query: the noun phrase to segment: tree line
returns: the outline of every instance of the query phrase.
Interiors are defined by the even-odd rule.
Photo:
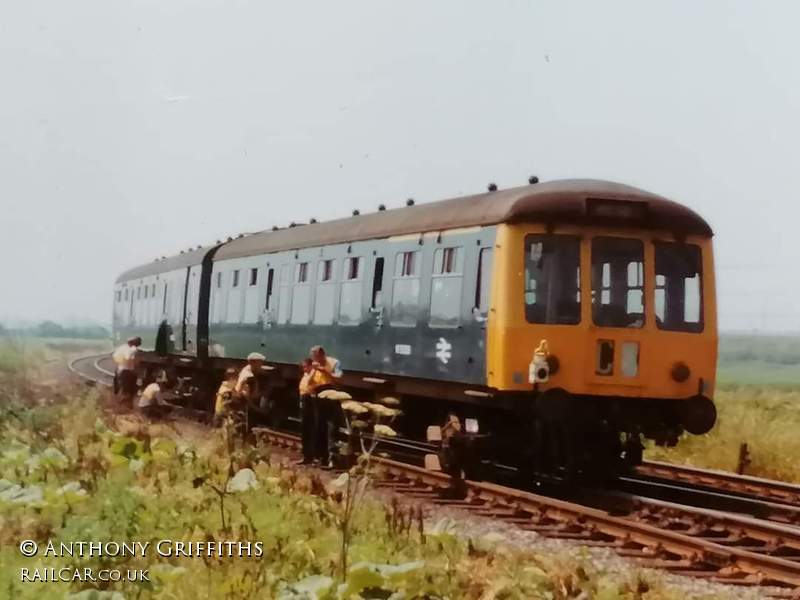
[[[24,327],[7,327],[0,323],[0,335],[15,335],[33,337],[64,338],[97,339],[106,339],[110,338],[110,331],[105,327],[97,325],[65,326],[50,320],[45,320],[37,324]]]

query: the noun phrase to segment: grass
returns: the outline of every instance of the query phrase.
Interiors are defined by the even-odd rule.
[[[130,417],[114,417],[102,409],[102,392],[81,386],[49,388],[18,377],[28,368],[11,355],[4,354],[5,376],[0,409],[0,598],[86,598],[90,589],[107,595],[94,597],[118,600],[111,592],[120,592],[124,598],[278,598],[285,600],[349,598],[558,599],[586,597],[608,600],[710,598],[673,587],[657,573],[635,570],[613,573],[593,563],[589,555],[576,550],[545,554],[513,550],[487,538],[467,540],[449,534],[445,528],[419,528],[402,506],[367,500],[354,519],[349,572],[341,579],[338,570],[340,497],[306,472],[283,466],[263,448],[240,447],[231,453],[217,435],[204,432],[188,437],[165,425],[143,423]],[[24,558],[16,548],[24,538],[38,541],[151,541],[260,541],[264,545],[262,558],[166,558],[151,550],[145,557],[48,557]],[[20,568],[37,568],[148,569],[151,582],[85,583],[20,583]],[[250,468],[256,487],[227,492],[229,484]]]

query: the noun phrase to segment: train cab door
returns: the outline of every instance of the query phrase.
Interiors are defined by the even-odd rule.
[[[586,355],[587,359],[586,371],[590,384],[640,387],[642,379],[640,364],[645,338],[646,301],[645,276],[645,244],[639,239],[616,237],[595,237],[590,242],[590,280],[591,288],[589,350]]]

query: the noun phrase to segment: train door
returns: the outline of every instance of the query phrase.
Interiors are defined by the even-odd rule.
[[[188,268],[187,276],[186,302],[184,323],[185,337],[184,351],[192,354],[196,354],[198,345],[197,332],[199,305],[199,296],[201,273],[202,266],[196,265]]]
[[[384,287],[386,258],[382,256],[376,256],[371,266],[371,271],[368,275],[367,286],[370,295],[368,304],[370,317],[372,324],[372,338],[369,342],[370,350],[377,371],[381,362],[392,355],[386,344],[387,336],[385,328],[388,324],[387,319],[387,308],[384,301],[385,296]]]

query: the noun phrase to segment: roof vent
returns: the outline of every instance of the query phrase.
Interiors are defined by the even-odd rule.
[[[408,198],[406,201],[406,206],[410,207],[413,206],[414,206],[415,202],[413,198]]]
[[[494,183],[489,183],[487,187],[487,190],[490,192],[494,192],[498,189],[496,184]]]
[[[309,221],[310,224],[315,224],[317,223],[317,219],[312,217]]]
[[[289,228],[293,228],[297,226],[298,225],[294,222],[292,222],[289,224]]]
[[[272,228],[272,231],[278,231],[279,229],[280,228],[276,225],[275,224]]]
[[[352,216],[359,216],[360,214],[360,210],[358,209],[354,209],[352,212]]]
[[[227,242],[230,242],[234,239],[230,236],[227,237]]]
[[[237,236],[237,239],[240,239],[244,237],[244,235],[245,234],[241,233]]]
[[[378,207],[378,211],[384,211],[386,210],[386,206],[384,204],[380,204]]]
[[[184,254],[184,251],[182,250],[180,250],[180,254]]]
[[[203,246],[199,245],[195,248],[198,250],[200,250],[202,247]]]
[[[539,183],[539,178],[536,176],[530,176],[528,179],[528,183],[532,185]]]

